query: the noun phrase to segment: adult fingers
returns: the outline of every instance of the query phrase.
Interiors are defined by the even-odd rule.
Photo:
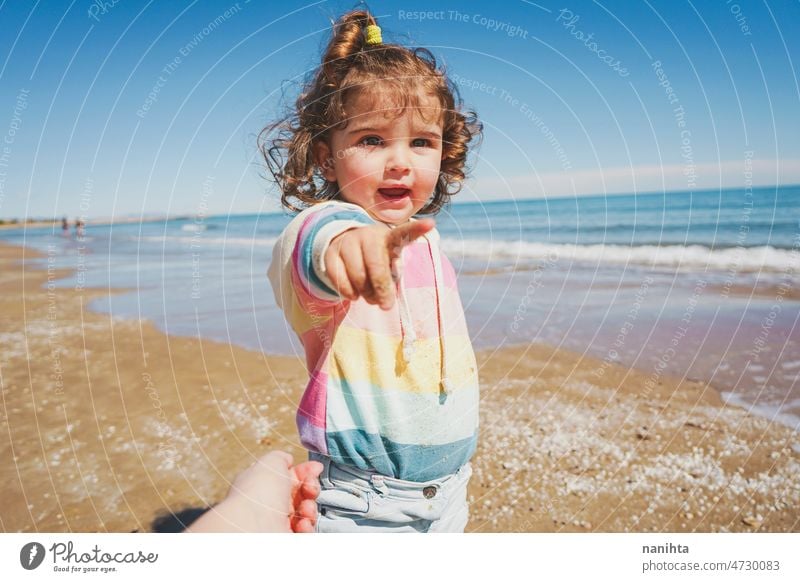
[[[316,499],[320,492],[321,486],[317,478],[310,478],[301,482],[300,491],[300,497],[304,499]]]
[[[307,461],[292,467],[298,486],[294,496],[294,504],[297,505],[304,499],[316,499],[320,491],[320,487],[319,476],[323,469],[322,464],[316,461]]]
[[[300,518],[305,518],[311,520],[316,520],[318,511],[317,503],[313,500],[307,499],[302,502],[296,510],[296,515]]]
[[[316,502],[312,500],[308,499],[303,501],[295,507],[295,511],[289,516],[291,530],[296,533],[310,533],[314,532],[316,522],[318,518],[318,511]]]
[[[292,529],[294,533],[314,533],[315,529],[314,522],[305,518],[298,518],[293,520],[292,525]]]
[[[298,478],[298,480],[303,481],[310,478],[317,479],[324,469],[323,465],[318,461],[305,461],[295,465],[293,468]]]

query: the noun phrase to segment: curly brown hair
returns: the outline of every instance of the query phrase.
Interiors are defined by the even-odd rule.
[[[443,120],[442,159],[439,177],[431,199],[418,214],[435,214],[459,191],[466,174],[466,160],[470,142],[481,139],[483,128],[474,111],[462,111],[462,103],[456,87],[447,77],[443,68],[438,68],[434,56],[425,48],[410,49],[396,44],[367,45],[364,30],[368,25],[377,25],[375,18],[366,10],[355,10],[344,15],[334,24],[332,37],[323,53],[321,65],[310,81],[306,83],[291,113],[263,129],[258,138],[258,144],[270,172],[282,190],[281,201],[286,208],[299,213],[303,208],[323,201],[338,198],[338,184],[325,180],[314,156],[314,145],[319,139],[329,143],[330,131],[347,127],[345,104],[364,94],[374,102],[379,100],[387,109],[400,111],[410,107],[422,112],[420,96],[434,97],[439,106],[433,114]]]

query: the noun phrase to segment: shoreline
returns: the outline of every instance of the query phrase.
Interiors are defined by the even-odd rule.
[[[104,218],[84,219],[85,226],[110,226],[139,223],[158,222],[162,222],[174,220],[193,220],[197,217],[189,215],[176,215],[176,216],[136,217],[109,219]],[[37,220],[29,222],[24,221],[20,221],[13,223],[9,221],[0,224],[0,230],[27,229],[36,229],[46,227],[52,227],[56,232],[61,231],[62,227],[60,218],[52,221],[42,220]],[[68,217],[69,227],[70,232],[74,231],[75,221],[74,217]]]
[[[145,320],[115,320],[85,308],[86,302],[109,293],[103,289],[48,288],[47,281],[69,275],[19,263],[22,256],[43,258],[31,250],[0,242],[3,327],[0,333],[4,432],[12,437],[0,448],[4,466],[14,469],[4,485],[3,531],[149,531],[159,515],[204,507],[221,500],[235,474],[269,449],[286,448],[298,461],[306,458],[296,436],[293,416],[307,377],[299,358],[267,355],[215,341],[165,335]],[[481,433],[469,490],[471,518],[467,531],[800,531],[800,441],[793,431],[725,403],[708,384],[664,376],[647,394],[641,372],[562,349],[532,344],[477,352],[481,380]],[[602,377],[593,373],[603,365]]]

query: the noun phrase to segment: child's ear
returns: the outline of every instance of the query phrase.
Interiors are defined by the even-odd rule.
[[[313,154],[316,165],[320,168],[320,172],[325,179],[330,182],[335,182],[336,180],[334,169],[333,157],[329,145],[323,140],[319,140],[313,143]]]

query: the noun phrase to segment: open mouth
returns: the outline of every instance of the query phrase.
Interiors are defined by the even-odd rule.
[[[384,188],[377,190],[383,195],[389,197],[402,197],[410,194],[412,190],[404,188]]]

